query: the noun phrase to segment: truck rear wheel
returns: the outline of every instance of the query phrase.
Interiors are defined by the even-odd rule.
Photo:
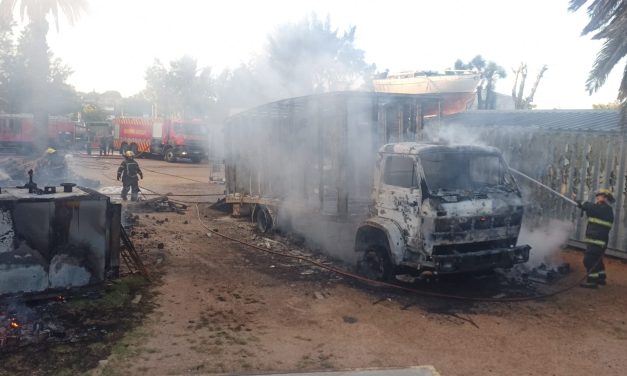
[[[263,233],[267,233],[272,229],[273,225],[273,220],[272,216],[266,207],[262,206],[255,210],[255,219],[256,225],[259,231]]]
[[[367,248],[357,266],[358,273],[370,279],[380,281],[391,281],[394,279],[395,275],[394,267],[389,257],[389,253],[387,247],[379,245],[372,245]]]

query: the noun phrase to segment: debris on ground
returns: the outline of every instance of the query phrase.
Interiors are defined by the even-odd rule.
[[[565,263],[555,266],[550,266],[544,263],[543,263],[538,266],[534,267],[527,271],[523,274],[523,278],[524,278],[532,282],[547,284],[551,284],[555,282],[571,272],[571,268],[569,264]]]
[[[188,206],[184,204],[170,200],[166,195],[129,204],[128,209],[134,212],[174,212],[180,214],[184,214]],[[168,222],[167,218],[163,221]]]

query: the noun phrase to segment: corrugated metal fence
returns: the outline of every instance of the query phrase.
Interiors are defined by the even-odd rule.
[[[618,111],[530,111],[506,112],[478,111],[455,115],[432,122],[429,126],[447,130],[471,140],[498,147],[502,150],[510,166],[536,179],[567,196],[576,193],[579,200],[592,200],[594,193],[598,188],[609,188],[617,199],[614,205],[615,222],[610,238],[608,253],[627,259],[627,131],[621,126]],[[573,244],[582,245],[586,220],[574,206],[541,188],[518,179],[528,198],[527,223],[535,227],[547,225],[551,219],[570,221],[577,224],[571,236]]]

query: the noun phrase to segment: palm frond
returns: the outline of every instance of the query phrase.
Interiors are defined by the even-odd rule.
[[[602,29],[616,18],[616,16],[624,12],[627,7],[627,1],[623,0],[595,0],[587,7],[587,12],[590,18],[589,23],[584,28],[581,35],[586,35],[596,30]],[[589,1],[587,0],[570,0],[569,11],[577,11]]]
[[[607,38],[598,54],[588,78],[586,85],[590,93],[597,91],[605,82],[609,74],[613,68],[627,53],[627,39],[618,35],[612,35]]]
[[[622,102],[623,106],[627,108],[627,63],[626,63],[621,83],[619,87],[619,92],[618,97],[617,99]]]

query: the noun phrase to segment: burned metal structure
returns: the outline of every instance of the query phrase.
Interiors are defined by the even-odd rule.
[[[362,214],[371,200],[371,185],[374,165],[379,147],[389,142],[416,141],[427,116],[438,116],[440,98],[433,96],[420,96],[359,92],[340,92],[321,95],[293,98],[267,104],[230,117],[225,125],[226,184],[229,200],[233,203],[271,204],[273,199],[288,200],[294,198],[302,205],[313,208],[322,213],[344,218],[357,213]]]
[[[73,184],[67,184],[62,187],[46,187],[40,190],[32,181],[21,188],[2,188],[0,195],[0,295],[42,292],[48,290],[58,290],[94,284],[118,274],[119,268],[120,233],[121,206],[110,202],[108,197],[88,189],[73,187]]]
[[[615,220],[608,247],[608,253],[623,258],[627,258],[627,125],[621,123],[620,111],[606,110],[533,110],[529,111],[470,111],[445,117],[427,124],[426,130],[439,129],[450,134],[461,134],[482,144],[495,146],[501,149],[512,167],[530,176],[566,196],[575,193],[580,200],[591,200],[595,191],[600,188],[609,188],[617,200],[614,206]],[[537,186],[525,185],[528,195],[526,222],[532,227],[546,226],[551,219],[566,220],[575,224],[575,229],[571,235],[571,245],[583,246],[586,220],[575,207]]]
[[[252,216],[263,232],[274,226],[303,234],[308,241],[334,256],[359,265],[375,278],[388,279],[400,268],[415,272],[430,270],[440,273],[452,273],[511,266],[529,259],[529,246],[516,246],[522,214],[520,193],[497,149],[476,147],[451,147],[421,143],[425,118],[439,116],[441,99],[436,96],[405,95],[359,92],[341,92],[289,99],[264,105],[229,118],[225,127],[226,202],[232,205],[235,214]]]

